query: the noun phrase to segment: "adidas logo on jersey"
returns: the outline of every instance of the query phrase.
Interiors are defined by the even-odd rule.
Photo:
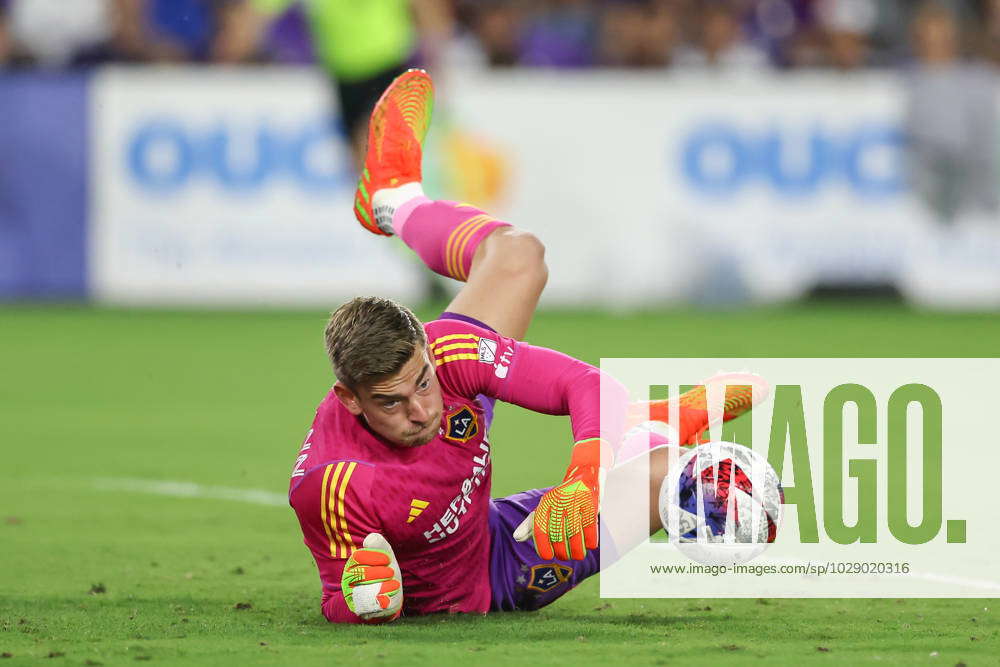
[[[429,505],[428,501],[416,499],[412,499],[407,523],[412,523],[424,510]]]

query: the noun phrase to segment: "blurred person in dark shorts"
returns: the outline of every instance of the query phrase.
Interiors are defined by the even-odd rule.
[[[439,51],[451,34],[452,26],[451,12],[446,0],[367,0],[361,3],[349,0],[242,0],[230,5],[215,44],[215,60],[222,62],[240,62],[253,57],[258,50],[267,27],[294,4],[301,3],[316,59],[335,85],[344,130],[351,143],[356,165],[360,168],[364,158],[368,116],[379,96],[397,75],[416,64],[431,68],[437,63]]]

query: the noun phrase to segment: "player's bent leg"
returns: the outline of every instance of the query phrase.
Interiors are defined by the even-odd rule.
[[[548,277],[544,246],[535,235],[511,226],[495,228],[481,242],[470,260],[470,268],[466,284],[448,306],[448,311],[461,313],[489,324],[502,335],[523,340]]]
[[[732,420],[744,414],[767,398],[771,389],[766,380],[755,373],[719,373],[674,399],[632,402],[628,407],[625,428],[628,429],[646,422],[655,422],[669,427],[673,440],[682,445],[695,445],[708,441],[709,425]],[[710,413],[707,404],[708,388],[714,386],[723,392],[723,403],[718,413]],[[673,409],[677,409],[676,418],[672,413]],[[628,458],[635,452],[626,452]]]
[[[544,246],[536,236],[495,219],[475,207],[444,201],[434,201],[421,197],[409,202],[396,211],[393,217],[394,228],[405,243],[416,252],[430,269],[440,274],[467,283],[446,310],[486,323],[502,335],[520,339],[524,337],[549,274],[544,259]]]
[[[660,490],[668,470],[670,454],[669,445],[661,444],[644,456],[638,456],[623,464],[615,467],[608,472],[605,482],[605,489],[601,509],[601,535],[602,549],[606,543],[614,546],[613,550],[604,549],[603,565],[607,567],[619,556],[628,552],[662,529],[658,506]]]
[[[525,335],[547,277],[543,245],[534,235],[515,229],[472,206],[428,199],[422,189],[422,146],[430,121],[433,105],[433,85],[428,74],[421,70],[409,70],[392,81],[374,107],[369,124],[365,162],[355,197],[355,215],[363,227],[378,235],[398,235],[434,272],[468,283],[449,307],[449,311],[468,316],[488,324],[503,335],[520,339]]]

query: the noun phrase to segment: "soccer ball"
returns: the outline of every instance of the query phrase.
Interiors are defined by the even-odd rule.
[[[747,562],[760,554],[775,540],[781,520],[784,495],[777,475],[766,459],[745,446],[727,442],[710,442],[681,453],[676,463],[668,472],[661,487],[659,499],[660,517],[670,541],[690,559],[706,565],[729,565]]]

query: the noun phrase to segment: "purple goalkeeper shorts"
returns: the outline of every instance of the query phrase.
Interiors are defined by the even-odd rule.
[[[512,533],[529,513],[535,509],[541,497],[549,488],[531,490],[490,501],[489,526],[491,539],[490,572],[492,594],[491,611],[536,610],[553,602],[588,577],[600,570],[600,549],[589,550],[583,561],[544,560],[537,555],[533,541],[516,542]]]

